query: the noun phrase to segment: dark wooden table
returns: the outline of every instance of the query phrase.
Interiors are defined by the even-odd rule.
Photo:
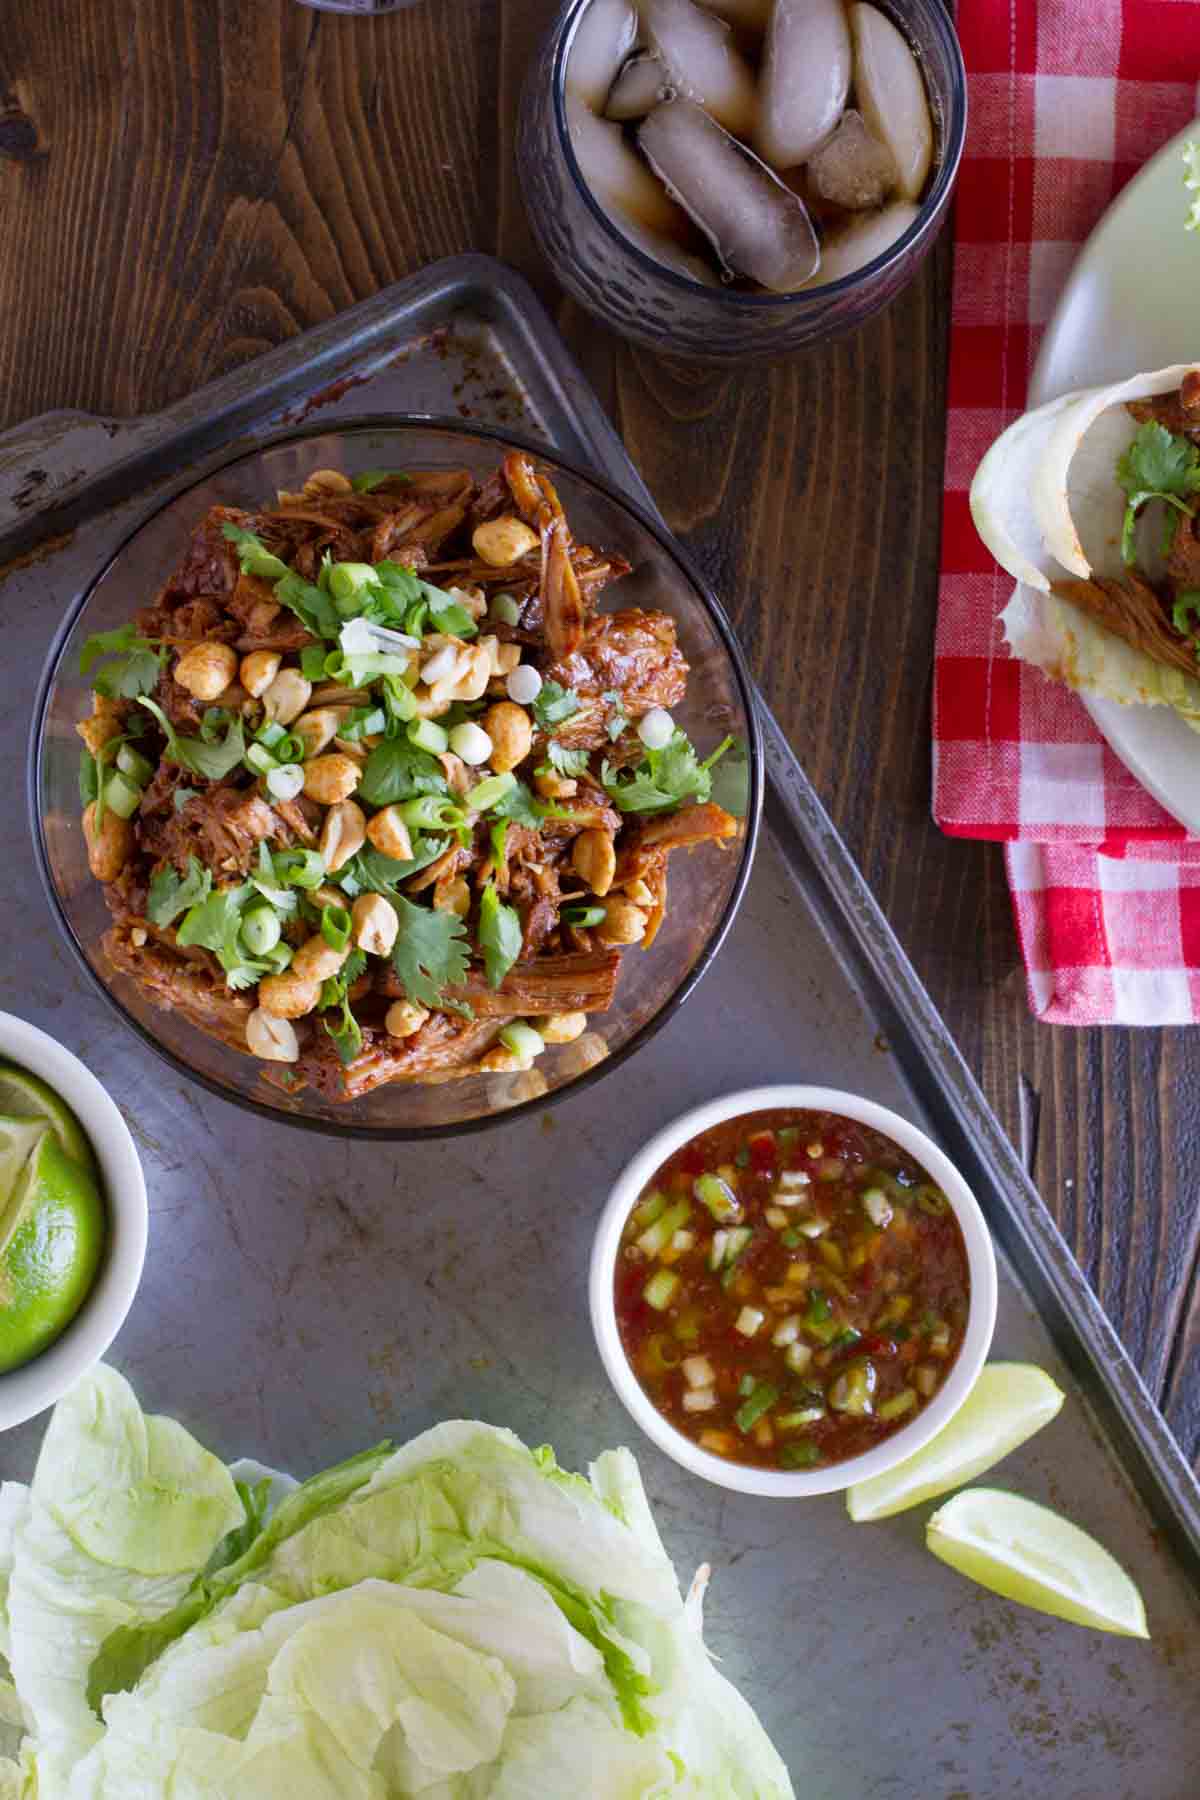
[[[942,839],[929,817],[929,694],[938,555],[950,253],[947,234],[914,286],[885,316],[847,340],[775,367],[717,374],[630,350],[561,297],[530,242],[512,166],[513,127],[522,72],[557,0],[433,0],[372,21],[322,13],[277,0],[0,0],[0,427],[55,406],[126,415],[156,408],[437,258],[475,247],[503,256],[532,278],[597,387],[660,506],[724,595],[771,703],[1008,1130],[1026,1146],[1039,1188],[1190,1456],[1200,1456],[1200,1047],[1188,1031],[1048,1030],[1029,1016],[998,849]]]

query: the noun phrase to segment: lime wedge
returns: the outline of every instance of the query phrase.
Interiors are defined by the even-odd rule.
[[[49,1128],[45,1118],[0,1115],[0,1233],[17,1178],[39,1140]]]
[[[68,1155],[94,1172],[95,1158],[89,1141],[73,1111],[55,1090],[35,1075],[15,1064],[0,1061],[0,1114],[47,1120],[56,1132],[63,1148]]]
[[[1112,1633],[1148,1638],[1144,1605],[1138,1589],[1114,1558],[1088,1534],[1050,1509],[1014,1494],[994,1489],[978,1488],[963,1490],[935,1513],[926,1527],[926,1545],[934,1555],[974,1581],[1005,1598],[1077,1624]]]
[[[77,1312],[95,1280],[107,1236],[107,1215],[103,1196],[91,1172],[67,1155],[54,1132],[43,1127],[42,1135],[19,1173],[0,1234],[0,1373],[31,1360],[57,1338]]]
[[[1030,1364],[997,1363],[985,1366],[968,1397],[951,1421],[924,1447],[902,1463],[880,1475],[851,1486],[847,1492],[847,1509],[854,1522],[876,1521],[925,1502],[977,1478],[1055,1417],[1063,1403],[1064,1393],[1044,1371]]]

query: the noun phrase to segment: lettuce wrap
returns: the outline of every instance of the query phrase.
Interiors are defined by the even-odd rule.
[[[973,521],[989,549],[1017,585],[1001,618],[1012,653],[1073,688],[1121,703],[1171,706],[1192,728],[1200,728],[1200,604],[1200,545],[1194,530],[1200,491],[1200,423],[1200,365],[1182,364],[1062,396],[1024,415],[1004,432],[982,459],[969,492]]]
[[[521,1800],[712,1796],[727,1800],[792,1800],[790,1778],[749,1706],[713,1666],[700,1633],[703,1578],[684,1601],[628,1450],[603,1453],[584,1478],[560,1470],[549,1450],[530,1451],[510,1432],[463,1420],[437,1426],[398,1450],[385,1443],[299,1485],[257,1465],[225,1466],[171,1420],[144,1416],[127,1382],[101,1365],[55,1408],[31,1485],[0,1485],[0,1646],[13,1678],[0,1689],[0,1732],[8,1731],[14,1754],[0,1761],[0,1800],[379,1800],[418,1794],[425,1800]]]

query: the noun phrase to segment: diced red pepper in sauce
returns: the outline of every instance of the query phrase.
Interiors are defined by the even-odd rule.
[[[936,1395],[961,1348],[969,1304],[969,1274],[963,1236],[950,1204],[918,1164],[887,1137],[834,1114],[773,1110],[725,1122],[684,1145],[655,1173],[625,1228],[615,1276],[616,1315],[626,1355],[649,1398],[672,1425],[699,1444],[740,1463],[783,1470],[824,1466],[859,1454],[901,1429]],[[739,1214],[734,1221],[716,1219],[693,1189],[699,1176],[716,1175],[735,1191]],[[682,1251],[674,1247],[675,1232],[685,1228],[693,1241]],[[670,1214],[670,1232],[653,1228]]]

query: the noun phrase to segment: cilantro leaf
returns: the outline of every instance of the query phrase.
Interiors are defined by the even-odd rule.
[[[400,930],[392,954],[393,967],[410,1000],[431,1007],[439,1006],[444,988],[462,981],[468,969],[469,952],[464,921],[452,912],[417,905],[398,895],[391,899],[398,913]]]
[[[242,914],[248,900],[256,897],[257,891],[251,881],[236,886],[211,892],[186,912],[177,930],[178,943],[184,947],[198,945],[213,951],[225,972],[227,985],[235,991],[254,986],[263,975],[281,972],[290,962],[291,950],[282,942],[262,957],[251,957],[240,940]]]
[[[478,940],[483,951],[487,981],[493,989],[498,988],[520,954],[523,938],[521,920],[515,909],[501,902],[494,883],[489,882],[485,888],[480,902]]]
[[[413,857],[407,861],[394,859],[373,848],[365,848],[348,861],[330,880],[352,898],[364,890],[391,896],[395,893],[400,883],[435,861],[447,847],[449,840],[444,836],[424,836],[413,834]]]
[[[412,478],[405,472],[383,469],[370,469],[351,477],[351,485],[354,491],[360,493],[369,493],[389,481],[407,484]]]
[[[1172,609],[1172,621],[1175,629],[1180,635],[1194,639],[1200,634],[1200,591],[1189,590],[1180,594]]]
[[[631,722],[625,710],[622,694],[615,689],[604,693],[601,697],[609,707],[609,715],[606,722],[606,731],[611,742],[617,742]]]
[[[277,581],[289,574],[288,565],[270,551],[259,537],[247,530],[227,522],[222,527],[223,536],[236,546],[242,573],[273,581]]]
[[[354,947],[336,975],[325,979],[322,985],[319,1003],[321,1009],[339,1005],[344,1001],[350,989],[365,971],[367,966],[367,955],[360,947]]]
[[[690,741],[679,729],[665,747],[648,750],[644,759],[630,774],[623,774],[605,761],[602,770],[602,783],[620,812],[656,813],[670,810],[688,801],[704,802],[710,798],[712,784],[711,769],[734,741],[728,737],[704,762],[700,762]]]
[[[1185,167],[1184,186],[1191,196],[1185,229],[1195,232],[1200,232],[1200,142],[1191,139],[1184,147],[1182,154]]]
[[[91,681],[95,691],[110,699],[134,699],[153,690],[161,673],[165,655],[154,640],[140,636],[132,622],[111,631],[94,634],[87,639],[80,653],[80,673],[86,676],[100,658],[109,658]]]
[[[538,772],[543,773],[548,770],[567,778],[574,778],[587,774],[589,766],[589,752],[585,749],[568,749],[552,739],[547,746],[547,764],[542,766]]]
[[[220,709],[208,709],[202,729],[207,735],[200,737],[183,736],[177,733],[160,706],[145,696],[139,696],[139,703],[155,717],[167,740],[164,758],[211,781],[220,781],[242,762],[245,755],[244,725],[241,716],[224,714]],[[213,741],[220,722],[226,722],[225,738],[219,742]]]
[[[552,680],[544,682],[532,704],[532,710],[538,727],[548,733],[579,711],[581,704],[579,696],[573,691]]]
[[[344,621],[332,596],[321,588],[305,581],[302,577],[294,572],[286,571],[274,589],[274,598],[296,614],[315,637],[337,640]]]
[[[1127,496],[1121,543],[1122,557],[1127,566],[1136,562],[1135,528],[1139,511],[1148,501],[1157,499],[1184,516],[1192,517],[1196,509],[1183,498],[1200,492],[1200,450],[1187,438],[1172,433],[1159,422],[1151,420],[1142,424],[1116,466],[1117,479]],[[1169,551],[1176,522],[1169,519],[1163,552]]]
[[[79,787],[80,803],[84,807],[97,800],[99,791],[99,781],[98,766],[95,758],[86,747],[81,750],[79,768]]]
[[[382,807],[422,795],[448,794],[447,783],[440,765],[432,755],[403,739],[387,739],[373,749],[364,767],[358,790],[359,798],[371,806]]]
[[[555,816],[555,808],[540,808],[530,790],[524,783],[517,781],[512,789],[504,795],[489,808],[489,816],[493,819],[503,819],[538,830],[546,816]]]
[[[147,915],[152,922],[161,927],[169,926],[178,915],[203,901],[211,892],[212,881],[211,872],[193,855],[189,857],[186,876],[180,877],[175,868],[168,864],[157,870],[151,879],[147,905]]]

